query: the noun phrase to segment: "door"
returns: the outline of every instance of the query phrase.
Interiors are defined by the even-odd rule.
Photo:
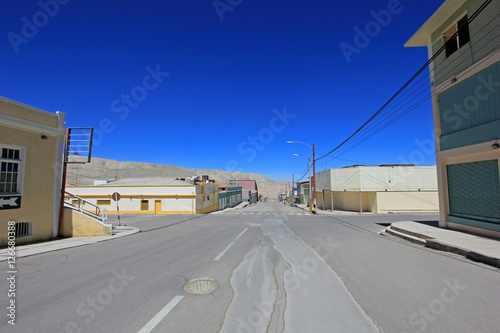
[[[155,200],[155,206],[154,206],[155,208],[154,213],[157,214],[161,214],[162,208],[161,200]]]

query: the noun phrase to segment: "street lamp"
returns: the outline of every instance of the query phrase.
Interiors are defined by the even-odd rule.
[[[298,143],[303,144],[307,146],[312,149],[313,159],[313,208],[312,213],[316,214],[316,186],[315,167],[315,148],[314,143],[311,147],[310,145],[303,142],[295,141],[287,141],[288,144],[294,143]]]
[[[312,210],[312,200],[311,196],[312,192],[311,186],[312,188],[311,181],[311,175],[310,162],[310,158],[307,156],[300,154],[293,154],[293,156],[303,156],[307,158],[308,159],[308,163],[309,181],[309,193],[308,197],[309,205],[309,211],[311,214]]]

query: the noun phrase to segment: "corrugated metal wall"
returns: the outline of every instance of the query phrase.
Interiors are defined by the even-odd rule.
[[[450,88],[439,95],[440,116],[442,135],[450,134],[500,119],[500,87],[497,86],[500,81],[500,62],[498,62],[491,66]]]
[[[492,160],[478,162],[447,165],[450,212],[452,216],[471,218],[500,223],[500,184],[498,160]]]

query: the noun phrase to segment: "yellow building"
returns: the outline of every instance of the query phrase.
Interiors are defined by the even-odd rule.
[[[64,126],[65,114],[57,112],[55,114],[0,97],[0,162],[1,166],[0,181],[0,246],[6,245],[8,240],[8,223],[13,220],[16,224],[16,244],[20,244],[49,239],[56,236],[58,232],[64,136]]]

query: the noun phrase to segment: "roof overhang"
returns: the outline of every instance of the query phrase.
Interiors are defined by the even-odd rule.
[[[4,126],[23,130],[42,134],[52,136],[62,136],[65,134],[65,130],[60,128],[51,127],[34,122],[29,121],[12,117],[7,115],[0,114],[0,125]],[[62,117],[64,123],[65,114],[61,113],[57,113]]]
[[[443,23],[445,21],[459,9],[468,0],[446,0],[437,10],[419,29],[404,45],[406,47],[416,47],[427,46],[427,43],[430,37]]]

